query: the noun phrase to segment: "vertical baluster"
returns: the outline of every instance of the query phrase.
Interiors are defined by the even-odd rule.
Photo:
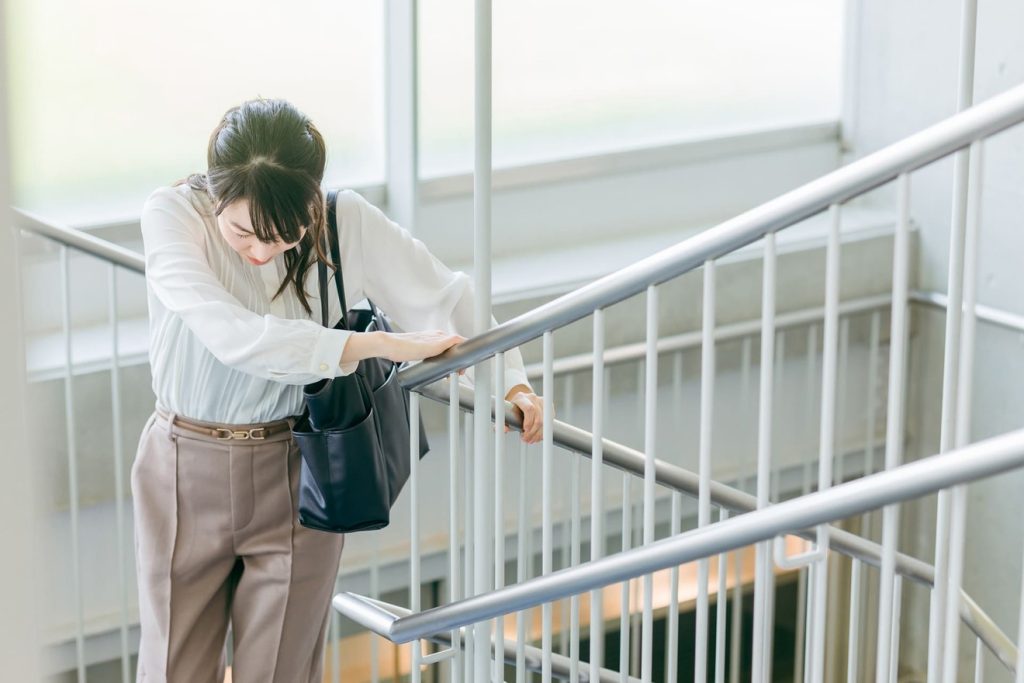
[[[715,274],[716,264],[713,259],[704,263],[702,319],[701,405],[700,409],[698,485],[698,528],[710,524],[711,447],[715,368]],[[707,677],[708,617],[708,589],[709,567],[708,558],[698,560],[698,587],[696,621],[696,642],[694,680],[703,682]]]
[[[421,590],[420,578],[421,572],[418,506],[419,500],[419,430],[413,427],[410,431],[410,466],[409,481],[411,514],[410,519],[410,531],[411,543],[409,600],[411,613],[418,613],[421,609]],[[421,679],[421,667],[420,663],[422,651],[421,640],[416,640],[411,643],[411,682],[418,683]],[[419,404],[420,396],[418,392],[409,392],[410,425],[419,425]]]
[[[572,538],[570,564],[577,567],[580,563],[581,544],[580,477],[581,458],[576,452],[569,454],[569,461],[572,466],[570,494],[572,503],[572,511],[571,532]],[[580,645],[580,595],[574,594],[570,599],[570,682],[576,683],[579,679]]]
[[[631,582],[627,580],[621,583],[620,624],[620,643],[619,662],[620,680],[624,683],[628,680],[630,668],[630,640]],[[631,546],[631,534],[632,530],[631,513],[632,509],[631,494],[631,475],[623,471],[622,478],[622,509],[621,532],[622,537],[621,550],[626,552]]]
[[[730,663],[730,683],[739,683],[740,667],[740,658],[742,646],[743,592],[742,567],[742,549],[737,549],[734,553],[733,563],[734,567],[734,575],[733,602],[731,614]],[[751,396],[750,387],[752,356],[752,337],[748,335],[743,337],[741,344],[741,358],[740,403],[744,424],[748,424],[751,416]],[[737,482],[738,487],[745,491],[742,479]]]
[[[646,358],[644,434],[645,459],[643,489],[643,544],[648,545],[655,541],[655,503],[657,405],[658,373],[657,343],[658,339],[658,290],[654,285],[647,288]],[[651,681],[653,660],[653,574],[648,573],[643,577],[643,619],[641,669],[641,678],[644,683]]]
[[[679,566],[674,564],[670,570],[670,598],[667,622],[666,649],[666,681],[678,681],[678,668]],[[672,409],[675,415],[683,415],[683,372],[684,350],[673,355],[672,381],[673,393]],[[681,532],[681,522],[682,494],[674,489],[671,494],[670,536],[674,537]],[[678,444],[683,440],[673,437],[673,442]]]
[[[775,334],[775,296],[776,264],[775,233],[768,233],[764,239],[761,341],[756,492],[758,508],[763,508],[769,504],[771,465],[773,369]],[[768,627],[766,609],[769,574],[771,570],[771,542],[763,542],[757,545],[756,554],[754,602],[753,654],[752,662],[754,683],[766,682],[765,667],[766,654],[765,640]]]
[[[752,372],[752,352],[753,336],[745,335],[741,340],[740,379],[740,391],[739,404],[741,419],[744,426],[743,433],[752,437],[748,444],[745,440],[742,446],[745,452],[749,445],[750,452],[756,453],[757,439],[756,424],[752,427],[750,423],[754,419],[752,393],[750,388]],[[742,490],[746,491],[745,480],[748,475],[746,469],[741,469],[736,479],[736,486]],[[756,488],[756,461],[753,470],[749,473],[750,484]]]
[[[810,588],[809,579],[810,570],[804,567],[799,570],[798,585],[798,597],[795,651],[794,681],[800,682],[804,679],[807,650],[808,612]],[[809,429],[808,444],[814,441],[814,421],[809,419],[815,410],[819,385],[816,380],[817,376],[817,325],[813,324],[808,327],[806,341],[806,384],[805,391],[806,401],[805,412]],[[804,496],[811,491],[811,464],[809,459],[803,459],[802,470],[801,492]]]
[[[861,577],[862,565],[860,561],[854,558],[851,562],[851,572],[850,587],[848,647],[847,675],[846,680],[850,683],[855,683],[859,678],[859,663],[860,614],[861,606],[860,594],[861,588]]]
[[[826,254],[826,288],[822,375],[822,400],[819,454],[818,490],[823,491],[831,487],[835,439],[835,414],[838,336],[838,323],[840,256],[840,211],[838,205],[831,205],[830,210],[830,229]],[[813,631],[810,639],[813,645],[811,679],[815,681],[823,680],[824,673],[825,630],[827,609],[828,547],[827,525],[819,525],[817,532],[818,549],[822,554],[813,574],[815,582]]]
[[[842,429],[845,422],[845,415],[847,408],[847,397],[849,354],[850,321],[848,317],[840,318],[839,339],[838,366],[835,430],[836,439],[840,445],[843,441]],[[845,466],[846,453],[840,450],[835,459],[833,485],[843,482],[846,475]]]
[[[765,601],[765,617],[768,627],[765,634],[764,647],[765,658],[764,667],[765,679],[773,680],[774,653],[776,582],[775,574],[769,557],[769,570],[767,575]],[[785,387],[785,352],[786,330],[777,330],[775,338],[775,358],[773,368],[773,401],[775,387]],[[770,500],[781,501],[780,493],[781,477],[769,475],[770,489]],[[776,437],[773,431],[772,438],[773,442],[770,451],[774,453]]]
[[[799,683],[803,680],[804,672],[804,659],[807,629],[807,613],[808,571],[806,567],[799,569],[797,585],[797,597],[794,657],[794,683]]]
[[[630,671],[632,676],[637,677],[641,675],[641,655],[642,617],[643,613],[642,602],[643,583],[641,578],[637,577],[630,581],[631,604],[635,606],[640,605],[640,609],[631,612],[630,641]],[[645,395],[646,375],[645,362],[636,362],[637,381],[636,402],[637,416],[635,424],[644,426],[645,420]],[[631,519],[633,524],[632,537],[639,546],[643,546],[643,512],[642,508],[643,488],[643,482],[641,479],[640,492],[641,500],[639,505],[632,506],[639,509],[631,510]],[[631,489],[635,488],[635,477],[631,476],[630,482]]]
[[[1024,683],[1024,569],[1022,569],[1021,585],[1021,589],[1019,593],[1019,613],[1018,624],[1017,647],[1017,658],[1015,670],[1015,683]]]
[[[457,373],[451,373],[448,378],[449,384],[448,426],[450,455],[449,474],[449,549],[449,574],[448,579],[449,603],[459,600],[461,596],[459,525],[459,502],[460,436],[460,412],[459,377]],[[462,679],[463,670],[462,649],[457,647],[453,659],[449,665],[451,683],[459,683]],[[459,643],[460,630],[456,629],[451,632],[452,643]]]
[[[554,353],[552,331],[546,331],[543,336],[543,365],[544,417],[542,453],[542,515],[543,519],[542,538],[542,574],[547,575],[552,572],[552,498],[553,430],[552,402],[554,390],[553,357]],[[542,675],[543,683],[550,683],[552,674],[551,666],[552,630],[552,602],[544,602],[542,609],[542,650]]]
[[[890,355],[887,396],[887,408],[884,469],[888,471],[901,463],[905,409],[905,369],[908,339],[909,253],[909,219],[910,183],[909,175],[904,173],[897,180],[899,216],[894,241]],[[888,678],[891,643],[893,637],[890,631],[895,574],[895,559],[899,521],[899,505],[890,505],[883,508],[882,555],[879,590],[875,679],[880,683],[887,683]]]
[[[984,649],[983,644],[980,638],[976,638],[975,657],[975,666],[974,679],[975,683],[982,683],[984,679]]]
[[[503,485],[504,477],[505,435],[505,409],[504,354],[498,351],[494,358],[494,399],[495,417],[494,468],[494,589],[499,589],[505,586],[505,529]],[[494,668],[493,681],[504,681],[504,658],[502,654],[504,647],[504,617],[500,616],[496,619]]]
[[[893,635],[893,643],[890,655],[890,663],[888,675],[888,680],[894,681],[898,681],[898,671],[899,655],[901,631],[900,632],[902,599],[902,576],[897,575],[894,582],[892,623],[891,627]]]
[[[591,477],[591,531],[590,557],[591,561],[604,557],[605,545],[604,512],[604,471],[603,448],[605,376],[604,356],[605,344],[604,310],[594,310],[593,321],[592,458]],[[590,593],[590,660],[592,666],[602,666],[604,659],[604,618],[603,591],[595,590]]]
[[[969,150],[961,149],[954,154],[953,200],[949,246],[948,280],[947,289],[948,301],[946,318],[940,439],[940,453],[946,452],[956,444],[957,380],[960,352],[960,336],[964,257],[964,242],[966,233]],[[934,683],[943,680],[942,672],[948,576],[948,551],[951,497],[950,491],[939,491],[937,504],[935,554],[935,580],[930,607],[927,682]],[[973,104],[977,12],[977,0],[962,0],[961,9],[959,63],[957,98],[957,111],[963,111]]]
[[[571,525],[572,511],[570,503],[560,496],[558,509],[559,517],[558,527],[560,531],[561,546],[559,554],[559,570],[568,567],[571,541],[569,537],[569,526]],[[569,654],[569,633],[570,629],[567,616],[570,610],[569,604],[572,598],[564,598],[558,601],[558,652],[565,655]],[[571,453],[562,450],[562,455],[556,461],[559,470],[564,469],[564,473],[558,477],[559,481],[570,481],[572,477]],[[568,375],[561,381],[565,388],[563,407],[563,414],[571,425],[572,419],[568,412],[568,408],[572,400],[572,376]],[[571,481],[568,487],[572,489]]]
[[[521,583],[529,578],[530,563],[531,559],[529,537],[533,526],[528,524],[528,515],[531,509],[528,502],[530,492],[532,488],[529,483],[529,461],[526,455],[526,446],[520,440],[519,447],[519,497],[517,543],[517,582]],[[521,610],[517,614],[516,659],[516,683],[525,683],[527,674],[525,663],[525,653],[527,620],[532,612],[526,610]]]
[[[114,463],[115,489],[116,541],[118,568],[117,573],[118,579],[120,610],[120,620],[119,629],[121,652],[121,674],[124,683],[130,683],[130,656],[128,642],[128,626],[129,622],[128,609],[129,602],[126,564],[128,560],[125,553],[128,535],[124,512],[124,462],[122,443],[122,412],[120,378],[119,325],[117,286],[117,270],[115,264],[108,264],[108,313],[111,329],[111,361],[110,368],[112,423],[112,440]]]
[[[868,367],[867,386],[866,431],[863,475],[869,474],[874,470],[876,429],[876,400],[880,337],[880,315],[877,310],[872,312],[870,320]]]
[[[730,658],[730,683],[739,683],[743,616],[743,610],[742,549],[737,549],[734,553],[733,562],[734,584],[733,595],[731,629]]]
[[[464,533],[463,542],[464,564],[463,596],[473,596],[474,559],[474,536],[475,518],[473,514],[473,498],[472,483],[474,479],[475,459],[473,455],[473,436],[474,426],[472,416],[467,415],[463,422],[464,441],[463,448],[464,457],[463,482],[463,492],[461,504],[464,522]],[[464,680],[471,681],[475,679],[473,667],[475,659],[475,640],[473,636],[473,626],[462,629],[466,645],[463,660]]]
[[[580,561],[580,457],[575,451],[566,451],[564,461],[569,469],[570,493],[568,503],[565,507],[569,519],[563,521],[563,566],[577,566]],[[564,610],[565,600],[562,605],[562,625],[563,641],[562,652],[570,656],[570,681],[577,681],[579,677],[579,595],[575,594],[568,599],[568,610]],[[566,421],[575,424],[573,407],[575,403],[574,390],[574,376],[570,373],[564,380],[565,391],[564,412]]]
[[[559,526],[561,539],[560,560],[560,569],[570,567],[570,562],[572,539],[570,530],[573,506],[573,501],[571,495],[568,501],[563,496],[559,499],[561,518]],[[557,606],[559,621],[559,642],[558,653],[568,656],[571,646],[571,597],[559,601]],[[571,374],[565,377],[562,382],[564,387],[563,414],[569,423],[573,424],[571,409],[574,399],[573,378]],[[565,478],[561,481],[569,480],[572,487],[571,481],[575,471],[573,463],[575,453],[568,451],[563,451],[563,455],[557,459],[558,467],[566,469]]]
[[[726,611],[728,600],[727,586],[728,558],[727,553],[720,553],[717,562],[718,585],[716,599],[716,630],[715,653],[715,672],[714,677],[715,683],[724,683],[725,679]],[[720,522],[728,519],[729,514],[725,508],[721,508],[719,512]]]
[[[975,309],[977,294],[977,254],[980,226],[983,150],[982,143],[977,141],[971,144],[968,177],[968,210],[963,261],[963,306],[957,387],[955,441],[957,447],[966,446],[970,441],[970,432],[974,350],[976,320]],[[943,679],[950,682],[955,681],[957,673],[959,634],[959,598],[963,567],[963,549],[967,510],[967,493],[965,483],[953,488],[950,529],[945,626],[944,662],[942,667]]]
[[[69,262],[68,247],[60,246],[59,259],[61,274],[62,296],[62,327],[65,361],[64,395],[69,486],[69,506],[71,541],[71,553],[72,589],[75,613],[75,643],[77,676],[79,683],[84,683],[86,679],[84,644],[84,624],[81,570],[80,565],[79,496],[77,469],[77,443],[73,383],[73,354]]]
[[[474,332],[480,334],[490,327],[492,317],[492,263],[492,100],[492,0],[474,0],[474,162],[473,185],[474,221]],[[474,558],[473,595],[481,595],[492,590],[491,524],[490,515],[492,501],[488,500],[488,488],[492,481],[490,454],[491,441],[489,437],[491,396],[490,360],[476,365],[473,418],[475,439],[470,460],[474,461],[473,494],[472,513],[476,518],[473,547]],[[473,658],[473,681],[482,682],[489,676],[492,621],[488,620],[476,624],[471,628],[475,651]]]
[[[942,679],[947,683],[954,683],[957,679],[959,652],[959,600],[963,566],[963,559],[967,506],[967,484],[960,484],[952,489],[952,504],[949,541],[947,582],[945,588],[947,595],[945,599],[946,605],[944,644],[944,655],[942,669]]]
[[[379,548],[375,546],[373,550],[370,571],[370,594],[372,598],[379,599],[380,595],[380,563]],[[379,683],[380,677],[380,666],[379,651],[381,642],[380,638],[371,636],[371,679],[372,683]],[[339,676],[340,674],[340,664],[339,666]]]
[[[818,565],[813,564],[807,567],[807,595],[805,603],[805,627],[803,659],[803,681],[809,683],[813,683],[810,673],[812,669],[813,643],[813,627],[814,615],[813,611],[814,601],[814,593],[816,588],[816,584],[814,580],[814,573],[818,569]]]

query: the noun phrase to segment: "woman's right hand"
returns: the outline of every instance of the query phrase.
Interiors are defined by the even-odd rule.
[[[396,362],[419,360],[439,355],[449,348],[466,340],[463,336],[438,330],[396,333],[383,333],[382,351],[381,356]]]

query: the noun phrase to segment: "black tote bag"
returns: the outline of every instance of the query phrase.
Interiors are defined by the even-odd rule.
[[[360,361],[355,372],[305,385],[304,390],[304,411],[292,427],[292,434],[301,452],[299,496],[299,522],[306,527],[338,533],[379,529],[389,525],[391,508],[408,478],[410,470],[410,431],[409,392],[400,386],[396,376],[402,365],[384,358],[371,358]],[[332,261],[336,267],[335,282],[343,315],[334,328],[363,332],[392,330],[387,318],[371,301],[369,310],[346,308],[336,212],[337,189],[328,193],[328,236]],[[318,270],[322,323],[329,327],[327,269],[321,261]],[[418,426],[421,458],[430,450],[421,420]]]

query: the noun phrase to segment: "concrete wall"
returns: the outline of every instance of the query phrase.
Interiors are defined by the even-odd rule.
[[[868,153],[955,113],[961,3],[953,0],[861,0],[859,40],[856,47],[857,101],[851,137],[855,156]],[[1021,547],[1024,536],[1024,511],[1019,493],[1024,481],[1023,472],[971,486],[964,585],[1010,636],[1016,636],[1021,588]],[[1023,314],[1021,264],[1024,252],[1024,128],[1020,127],[995,137],[985,148],[978,302]],[[971,436],[976,439],[1018,428],[1024,420],[1024,370],[1021,335],[983,325],[978,328]],[[975,91],[976,103],[1024,81],[1024,46],[1019,29],[1024,25],[1024,4],[1010,0],[979,2]],[[948,159],[912,176],[912,215],[921,228],[918,286],[946,290],[953,164]],[[910,421],[910,457],[933,453],[938,445],[943,343],[943,315],[922,312],[916,317],[920,335],[913,348]],[[905,608],[902,660],[905,672],[923,669],[926,659],[927,596],[924,591],[910,590]],[[931,529],[935,498],[906,510],[902,548],[931,561],[933,541]],[[966,680],[973,663],[973,640],[964,636],[961,646],[960,680]],[[1008,680],[992,658],[986,659],[988,680]],[[887,189],[873,193],[874,201],[887,206],[894,195]]]

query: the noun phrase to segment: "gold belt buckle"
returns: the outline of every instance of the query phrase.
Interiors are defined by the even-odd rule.
[[[216,438],[219,440],[229,440],[233,439],[242,440],[265,440],[265,427],[259,427],[246,430],[231,430],[224,428],[215,428],[217,433]]]

